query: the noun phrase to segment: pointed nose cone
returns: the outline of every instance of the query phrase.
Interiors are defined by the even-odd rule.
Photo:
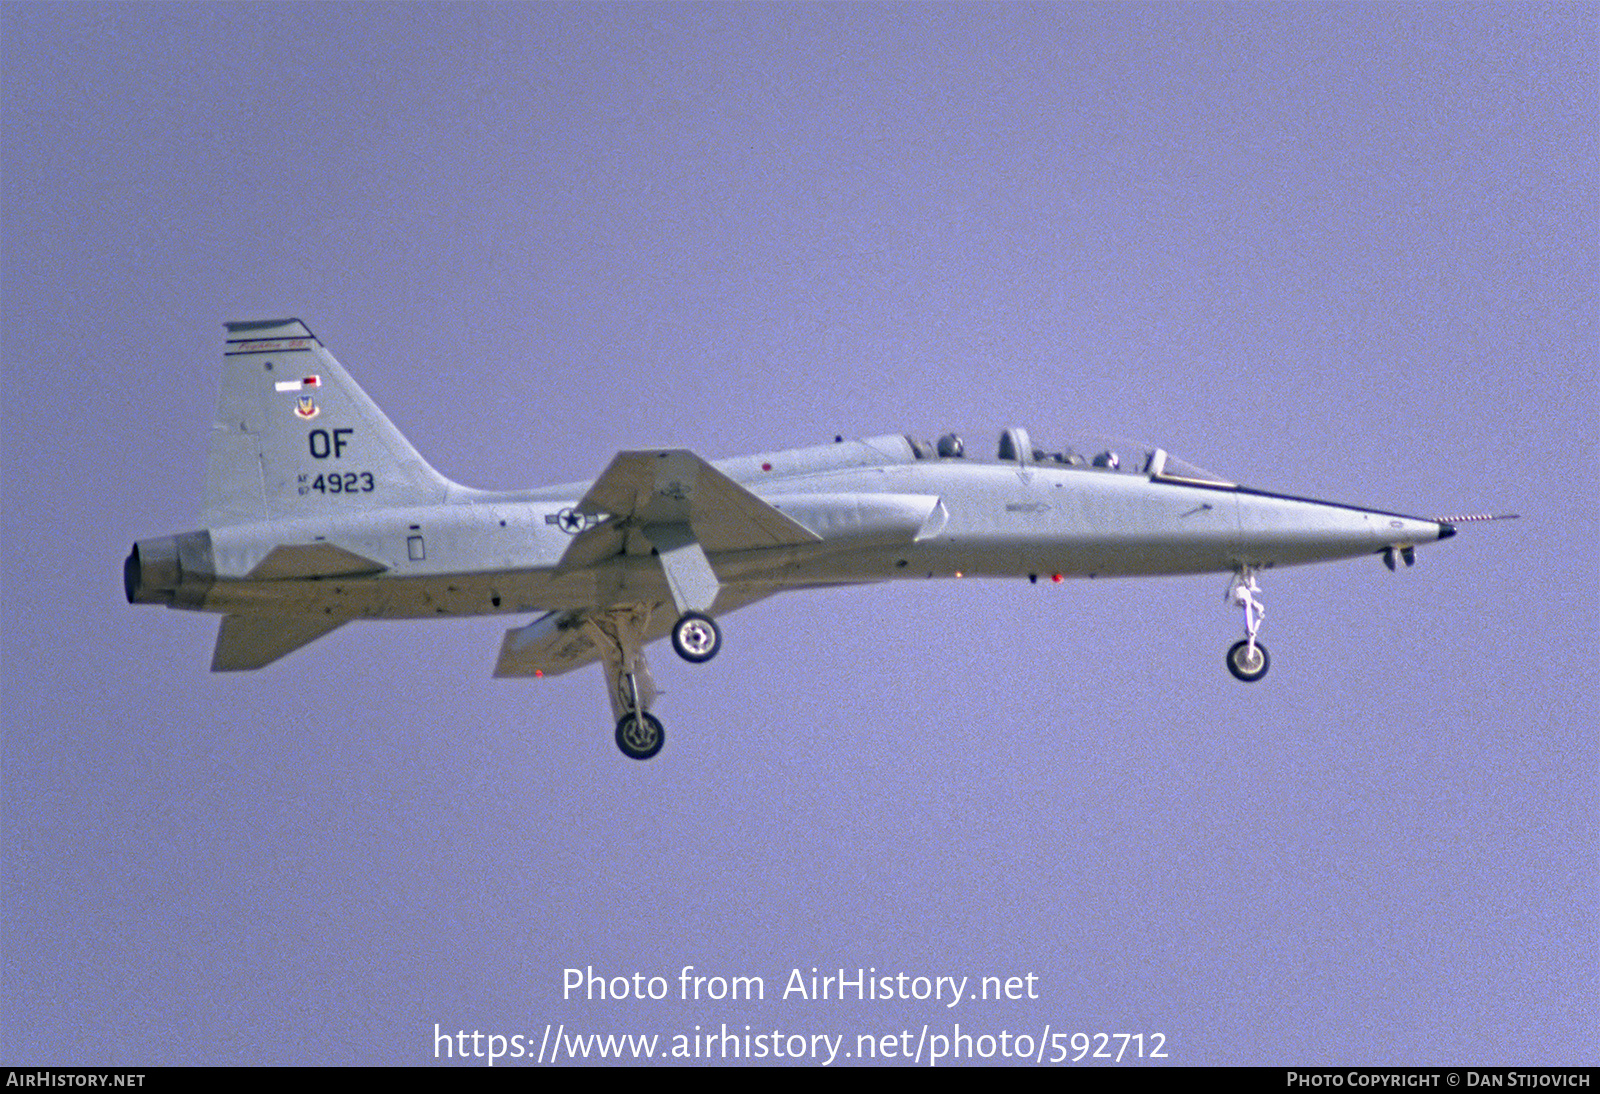
[[[1335,503],[1249,491],[1240,491],[1240,555],[1257,564],[1293,565],[1403,549],[1451,537],[1455,530],[1449,523]]]
[[[1384,545],[1405,546],[1434,542],[1453,536],[1455,532],[1454,528],[1445,523],[1429,519],[1405,516],[1375,511],[1362,511],[1370,516],[1378,534],[1384,541]]]

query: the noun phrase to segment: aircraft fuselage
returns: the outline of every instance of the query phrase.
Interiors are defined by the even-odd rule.
[[[722,585],[801,588],[944,577],[1110,577],[1222,572],[1327,561],[1435,541],[1453,533],[1448,523],[1216,484],[1195,484],[1103,469],[954,458],[859,464],[859,446],[885,449],[894,438],[766,454],[713,464],[746,489],[818,535],[817,543],[707,553]],[[615,556],[580,568],[562,568],[563,555],[573,543],[572,514],[591,483],[516,493],[473,492],[446,504],[234,525],[138,544],[145,559],[166,553],[163,545],[186,537],[191,558],[181,581],[129,564],[129,598],[223,613],[323,612],[346,618],[416,618],[574,609],[601,603],[672,600],[661,567],[642,537]],[[327,543],[383,567],[373,574],[262,575],[256,572],[274,548]],[[818,458],[836,447],[844,466],[817,469]],[[585,528],[605,522],[605,514],[576,516]],[[805,469],[785,473],[787,456]]]

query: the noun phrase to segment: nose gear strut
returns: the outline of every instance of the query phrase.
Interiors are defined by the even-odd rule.
[[[1227,667],[1234,677],[1243,682],[1254,682],[1265,676],[1270,664],[1270,657],[1265,646],[1259,643],[1256,637],[1261,625],[1265,612],[1255,567],[1242,566],[1235,572],[1224,598],[1243,609],[1246,637],[1232,646],[1227,653]]]

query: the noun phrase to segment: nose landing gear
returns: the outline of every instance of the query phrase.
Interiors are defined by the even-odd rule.
[[[1270,657],[1266,647],[1255,640],[1265,614],[1254,567],[1241,566],[1230,582],[1226,598],[1244,611],[1246,637],[1229,648],[1226,659],[1228,669],[1235,678],[1243,682],[1254,682],[1264,677],[1270,665]]]

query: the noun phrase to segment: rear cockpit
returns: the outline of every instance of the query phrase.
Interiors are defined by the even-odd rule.
[[[1223,486],[1234,486],[1231,481],[1174,456],[1160,448],[1104,438],[1082,438],[1053,451],[1033,446],[1027,430],[1009,427],[1000,435],[996,459],[1001,462],[1045,468],[1068,468],[1096,472],[1110,472],[1143,476],[1155,480]],[[959,434],[950,432],[931,442],[907,435],[905,439],[916,460],[950,460],[967,458],[966,445]]]

